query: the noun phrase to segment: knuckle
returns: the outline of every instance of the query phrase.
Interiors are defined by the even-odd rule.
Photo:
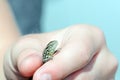
[[[89,35],[90,37],[92,33],[93,36],[93,34],[100,37],[102,40],[105,40],[104,33],[101,29],[97,27],[92,25],[82,24],[77,24],[79,25],[75,25],[70,28],[75,32],[73,33],[77,33],[78,31],[78,34],[83,34],[85,37],[85,35],[88,36]]]
[[[76,33],[76,31],[81,32],[89,32],[91,28],[89,25],[83,24],[80,24],[72,26],[72,31],[73,29]]]
[[[99,38],[103,40],[101,41],[105,41],[105,38],[104,33],[101,29],[96,27],[97,28],[94,28],[96,33],[99,37]]]
[[[119,64],[118,61],[115,56],[112,55],[111,58],[113,65],[111,70],[114,71],[116,71],[118,67]]]
[[[118,61],[114,55],[110,52],[108,60],[108,66],[109,64],[108,70],[108,74],[111,75],[115,75],[116,72],[118,67]]]

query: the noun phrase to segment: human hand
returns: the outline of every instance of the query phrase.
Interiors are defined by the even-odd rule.
[[[54,32],[41,34],[37,34],[25,36],[16,43],[8,52],[9,53],[5,56],[4,65],[5,72],[7,80],[26,80],[30,79],[31,76],[33,76],[33,80],[59,80],[63,79],[68,80],[113,80],[115,75],[115,74],[118,64],[116,59],[111,53],[108,49],[106,45],[104,36],[102,31],[95,27],[90,26],[86,25],[76,25],[66,29]],[[59,51],[54,55],[53,59],[49,61],[44,64],[42,62],[42,55],[44,50],[46,46],[51,40],[58,40],[59,45],[58,46]]]

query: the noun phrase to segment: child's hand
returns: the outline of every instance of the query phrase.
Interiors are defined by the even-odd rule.
[[[110,80],[114,79],[114,77],[118,64],[116,59],[111,53],[107,47],[106,45],[104,36],[102,31],[95,27],[93,27],[86,25],[75,25],[77,26],[68,27],[70,28],[54,32],[41,34],[33,34],[26,36],[22,37],[8,52],[5,56],[4,65],[5,74],[7,79],[10,80],[26,80],[30,79],[31,76],[33,76],[33,80],[64,80],[62,79],[69,80]],[[43,65],[42,58],[43,52],[45,48],[47,45],[51,40],[57,40],[58,42],[58,52],[54,55],[52,60],[50,60],[44,64]]]

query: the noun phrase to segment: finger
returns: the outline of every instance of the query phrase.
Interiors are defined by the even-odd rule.
[[[74,51],[70,51],[73,49],[71,49],[69,44],[69,48],[65,48],[59,53],[55,56],[54,57],[52,60],[46,63],[41,67],[39,67],[41,68],[36,71],[38,72],[36,72],[34,77],[33,80],[38,80],[36,79],[41,78],[42,75],[43,75],[43,76],[47,74],[47,75],[49,74],[52,78],[52,80],[60,80],[62,79],[71,73],[83,67],[88,63],[90,59],[82,54],[78,55],[80,53],[76,52],[77,51],[79,51],[75,49],[75,51]],[[85,53],[83,54],[87,55],[85,52],[81,51],[81,53]],[[82,58],[80,60],[80,56],[84,58]],[[74,48],[76,48],[75,46]],[[41,80],[43,79],[39,79]]]
[[[42,49],[43,47],[41,46],[41,42],[42,40],[37,37],[39,36],[35,36],[33,35],[31,36],[26,36],[21,39],[14,45],[12,49],[10,49],[9,53],[7,55],[5,61],[5,65],[9,65],[10,66],[5,66],[5,69],[7,73],[6,74],[9,75],[8,73],[10,73],[11,73],[12,77],[10,76],[7,78],[12,79],[21,78],[24,76],[25,77],[30,77],[39,66],[40,68],[40,66],[42,63],[41,54],[43,53],[39,53],[43,51],[40,51],[44,49]],[[18,76],[15,78],[13,77]],[[43,37],[42,39],[44,39]]]
[[[29,76],[33,75],[34,71],[39,67],[41,66],[42,62],[42,56],[41,58],[42,54],[43,53],[41,53],[43,49],[41,42],[42,44],[42,40],[39,39],[39,38],[32,36],[26,36],[26,37],[19,41],[17,45],[16,43],[16,47],[15,45],[13,52],[14,51],[13,53],[16,53],[12,56],[14,57],[13,60],[14,58],[13,62],[15,63],[15,60],[17,64],[16,64],[18,67],[19,72],[24,76],[27,77],[31,77]]]
[[[95,80],[96,78],[97,75],[98,77],[97,72],[95,75],[93,71],[94,69],[94,65],[96,61],[96,56],[98,55],[94,56],[90,62],[85,66],[83,68],[76,71],[64,78],[64,80]],[[96,71],[97,71],[97,70],[96,69]],[[98,73],[99,73],[99,72],[98,71]]]
[[[95,35],[91,34],[91,30],[85,29],[87,28],[81,28],[83,29],[79,28],[80,29],[76,28],[71,28],[73,32],[72,33],[69,40],[66,43],[65,41],[66,45],[63,46],[58,54],[54,56],[53,60],[50,60],[50,61],[46,63],[38,69],[35,73],[33,77],[33,80],[48,80],[46,79],[55,80],[60,80],[64,78],[68,75],[82,68],[89,63],[91,59],[98,50],[100,49],[102,41],[100,41],[101,39],[99,40],[98,38],[96,39]]]
[[[106,47],[103,47],[99,53],[96,54],[98,55],[95,55],[89,64],[88,64],[83,68],[71,74],[64,79],[65,80],[96,80],[94,79],[101,80],[114,80],[116,70],[117,70],[118,63],[116,59]],[[107,64],[107,69],[106,67]]]

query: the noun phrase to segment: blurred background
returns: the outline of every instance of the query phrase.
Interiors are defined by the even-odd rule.
[[[33,33],[46,32],[52,31],[64,28],[67,26],[73,25],[76,24],[91,24],[97,26],[103,30],[105,34],[108,46],[111,51],[119,61],[120,64],[120,0],[9,0],[11,6],[16,17],[15,17],[18,23],[18,25],[22,28],[20,28],[22,33],[25,34]],[[117,71],[116,78],[115,80],[120,80],[120,65]],[[30,27],[31,25],[31,28],[27,28]],[[19,4],[21,3],[22,5]]]

